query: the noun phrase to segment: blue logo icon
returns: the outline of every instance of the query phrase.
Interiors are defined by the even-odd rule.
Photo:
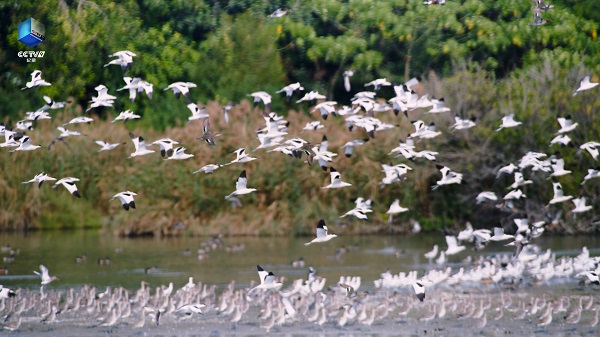
[[[18,40],[29,47],[34,47],[36,46],[45,40],[45,25],[32,18],[29,18],[18,25]]]

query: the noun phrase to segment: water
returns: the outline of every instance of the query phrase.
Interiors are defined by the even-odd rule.
[[[341,276],[362,276],[362,288],[373,288],[373,281],[389,268],[395,274],[402,271],[420,270],[420,276],[425,270],[440,267],[429,263],[423,256],[435,244],[445,247],[444,237],[440,234],[432,234],[381,236],[338,237],[328,243],[303,246],[310,238],[270,238],[222,237],[223,246],[208,252],[208,258],[200,261],[197,256],[197,251],[208,238],[179,237],[175,238],[118,238],[95,231],[58,231],[29,233],[25,235],[17,233],[0,233],[0,245],[20,250],[14,261],[1,264],[10,270],[8,275],[0,275],[0,284],[10,287],[39,288],[39,278],[33,274],[33,270],[39,270],[39,264],[45,264],[52,274],[61,278],[50,285],[54,288],[63,289],[89,284],[97,287],[120,286],[130,289],[138,289],[142,280],[156,286],[173,282],[176,288],[183,286],[191,275],[195,281],[223,286],[233,280],[243,286],[258,280],[256,269],[257,263],[279,276],[285,276],[289,284],[292,280],[305,277],[309,265],[317,269],[318,274],[328,279],[327,286],[336,283]],[[558,255],[577,255],[586,245],[594,256],[600,254],[600,236],[544,236],[536,242],[542,250],[550,248]],[[474,252],[469,249],[451,258],[449,266],[457,266],[468,254],[511,254],[512,248],[496,243],[479,252]],[[301,258],[306,262],[305,268],[292,268],[291,261]],[[238,252],[227,252],[225,246],[231,247],[235,245],[243,245],[244,249]],[[97,259],[110,257],[110,265],[98,265]],[[76,263],[74,258],[86,254],[87,263]],[[155,273],[147,274],[145,268],[156,267]],[[345,249],[347,253],[335,255],[339,249]],[[186,250],[191,251],[189,255],[183,255]],[[5,258],[8,253],[1,253]]]

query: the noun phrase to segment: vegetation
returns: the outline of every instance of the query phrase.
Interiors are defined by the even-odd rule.
[[[103,225],[119,234],[174,234],[173,225],[183,222],[190,234],[290,235],[311,233],[318,218],[335,219],[354,206],[350,200],[359,196],[376,200],[370,223],[344,218],[332,225],[336,230],[357,233],[407,230],[410,217],[415,218],[427,229],[458,226],[471,219],[476,226],[510,225],[514,216],[529,216],[531,220],[544,220],[547,213],[565,212],[555,231],[595,231],[600,202],[597,182],[579,185],[594,159],[577,149],[584,141],[599,141],[600,122],[592,115],[600,103],[595,93],[571,96],[582,76],[590,74],[595,82],[600,72],[600,45],[597,40],[598,14],[596,1],[554,1],[555,8],[542,14],[553,22],[537,28],[528,24],[534,19],[530,1],[450,1],[444,6],[424,6],[420,0],[390,1],[166,1],[42,0],[32,3],[10,0],[0,5],[0,40],[0,115],[7,126],[43,105],[42,95],[73,102],[67,108],[51,111],[54,119],[38,121],[27,133],[35,144],[48,145],[58,134],[54,128],[83,113],[98,84],[106,84],[111,93],[125,85],[118,66],[104,67],[113,51],[128,49],[138,54],[128,75],[141,77],[154,84],[155,98],[138,97],[133,104],[120,91],[114,108],[92,109],[94,124],[71,127],[87,135],[28,153],[0,152],[0,227],[5,229],[98,227]],[[430,96],[443,97],[454,113],[476,117],[478,126],[467,131],[448,131],[454,116],[422,116],[415,110],[407,118],[384,112],[376,117],[399,127],[375,133],[377,137],[358,149],[352,158],[336,157],[333,165],[353,187],[336,191],[321,190],[330,177],[319,169],[278,153],[254,152],[262,159],[245,165],[250,185],[260,191],[241,198],[244,207],[233,209],[223,197],[234,189],[234,181],[243,167],[232,165],[218,170],[212,175],[190,174],[207,163],[224,163],[232,159],[232,151],[243,146],[249,151],[258,145],[254,131],[263,125],[259,109],[254,109],[246,99],[248,93],[263,90],[273,94],[272,110],[285,114],[290,122],[290,135],[294,135],[316,115],[308,116],[309,105],[287,104],[283,95],[274,94],[284,85],[298,81],[308,90],[317,90],[344,104],[369,81],[382,77],[399,84],[417,75]],[[595,210],[574,218],[568,211],[572,205],[545,207],[553,190],[545,175],[531,175],[536,184],[526,190],[527,200],[519,205],[521,212],[508,216],[494,208],[474,207],[474,197],[482,190],[492,190],[503,196],[512,177],[495,178],[497,169],[533,150],[548,153],[558,151],[574,174],[560,179],[566,194],[587,196]],[[419,161],[407,163],[413,168],[406,181],[380,188],[381,164],[392,160],[388,152],[413,129],[411,119],[435,120],[443,135],[417,146],[439,151],[438,161],[465,175],[464,183],[431,191],[440,174],[432,163]],[[186,123],[189,112],[183,101],[162,90],[170,83],[182,80],[199,84],[191,93],[195,101],[206,104],[213,128],[223,133],[214,149],[194,139],[201,133],[201,122]],[[151,141],[167,136],[177,140],[196,156],[184,162],[165,162],[158,156],[126,159],[133,150],[128,135],[129,130]],[[29,49],[17,41],[17,24],[32,15],[46,25],[47,40],[36,48],[47,52],[33,64],[16,56],[19,50]],[[300,135],[315,144],[326,133],[333,149],[352,139],[368,137],[360,130],[348,132],[341,117],[326,120],[326,130]],[[55,178],[71,176],[82,178],[78,185],[83,199],[75,199],[63,189],[19,184],[43,170]],[[571,137],[576,147],[548,146],[557,128],[556,116],[569,114],[581,125]],[[138,193],[138,209],[125,213],[116,201],[108,201],[115,193],[127,189]],[[20,91],[32,70],[40,69],[53,86]],[[412,211],[398,216],[392,225],[387,224],[386,207],[396,198]],[[514,130],[495,131],[501,117],[513,112],[524,125]],[[108,122],[125,108],[143,116],[124,125]],[[97,153],[93,139],[127,143],[110,152]],[[350,94],[344,91],[341,74],[348,68],[356,69]],[[236,101],[229,126],[222,120],[221,106]],[[281,19],[267,16],[279,7],[293,10]],[[394,93],[386,87],[377,96],[388,100]]]

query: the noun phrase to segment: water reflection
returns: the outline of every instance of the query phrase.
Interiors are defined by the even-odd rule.
[[[368,289],[373,287],[373,281],[389,268],[394,273],[413,270],[425,270],[440,267],[429,264],[423,256],[435,244],[445,247],[444,237],[440,233],[414,236],[381,236],[339,237],[327,243],[305,247],[306,238],[265,238],[229,237],[222,238],[222,245],[217,247],[206,247],[207,238],[180,237],[163,239],[151,238],[117,238],[94,231],[73,231],[69,232],[38,232],[25,234],[0,233],[0,244],[18,251],[13,262],[4,262],[9,275],[0,275],[0,283],[6,286],[31,288],[39,286],[39,279],[32,273],[43,263],[49,268],[51,274],[60,277],[60,281],[54,282],[51,287],[62,289],[89,284],[97,287],[120,286],[130,289],[137,289],[143,279],[154,286],[173,282],[177,287],[187,283],[189,276],[193,276],[195,281],[223,286],[233,280],[243,286],[257,280],[256,265],[260,264],[277,275],[292,280],[306,276],[308,265],[316,268],[319,275],[328,279],[327,285],[337,282],[341,276],[361,276],[363,288]],[[555,237],[547,236],[538,242],[542,250],[550,248],[559,255],[577,255],[585,244],[595,256],[600,253],[598,236],[583,236]],[[484,254],[489,255],[510,253],[512,248],[496,244],[476,253],[469,250],[450,258],[449,265],[457,266],[468,254]],[[293,268],[291,262],[303,258],[306,265],[302,268]],[[3,252],[3,257],[8,256],[8,252]]]

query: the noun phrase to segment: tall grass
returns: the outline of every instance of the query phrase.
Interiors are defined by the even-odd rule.
[[[118,235],[175,235],[185,233],[192,235],[312,235],[318,218],[326,218],[333,232],[347,234],[407,231],[410,218],[418,219],[426,229],[463,226],[464,221],[478,219],[476,226],[510,225],[514,216],[525,216],[534,221],[559,211],[565,213],[554,229],[569,232],[594,231],[598,210],[575,217],[570,214],[571,204],[545,207],[552,194],[552,186],[544,175],[528,174],[536,183],[527,189],[528,199],[517,204],[520,212],[498,216],[495,208],[475,207],[474,198],[482,190],[491,190],[503,197],[513,177],[495,177],[499,167],[516,161],[529,150],[550,153],[558,151],[574,174],[560,179],[565,192],[575,196],[584,195],[598,209],[598,183],[579,184],[593,161],[587,154],[578,151],[578,145],[591,140],[600,141],[599,122],[592,113],[600,104],[596,93],[583,93],[573,99],[571,95],[580,78],[591,70],[582,69],[562,70],[548,60],[503,80],[474,67],[459,66],[452,77],[440,80],[434,73],[423,79],[423,87],[437,97],[443,96],[453,113],[445,115],[424,115],[422,111],[411,111],[408,118],[380,112],[377,117],[398,127],[380,132],[347,159],[341,150],[332,164],[352,186],[337,190],[321,189],[329,183],[329,172],[277,152],[261,150],[250,153],[260,159],[249,163],[229,165],[210,175],[191,173],[209,163],[225,164],[235,158],[233,151],[243,146],[250,152],[259,145],[255,131],[265,125],[260,110],[244,100],[230,112],[230,125],[225,124],[219,103],[208,103],[207,108],[214,131],[223,133],[213,148],[195,139],[202,131],[202,121],[186,122],[176,117],[171,126],[161,132],[149,127],[145,119],[159,120],[158,115],[116,124],[108,122],[119,112],[110,110],[106,119],[96,116],[90,125],[66,126],[87,136],[66,138],[66,144],[57,142],[51,150],[46,147],[58,134],[56,127],[80,114],[81,107],[72,106],[53,113],[53,119],[36,122],[34,130],[26,132],[34,143],[45,147],[28,153],[9,153],[5,148],[0,154],[0,228],[15,230],[57,228],[104,227]],[[433,163],[422,160],[410,161],[390,158],[388,152],[414,130],[410,122],[416,119],[435,122],[443,136],[417,143],[418,150],[427,149],[440,152],[437,162],[465,175],[461,185],[430,189],[441,176]],[[148,143],[167,136],[177,141],[196,157],[183,161],[164,161],[158,153],[131,159],[127,158],[133,149],[128,132],[143,136]],[[334,152],[348,140],[368,137],[362,129],[348,131],[342,117],[329,117],[324,129],[299,135],[316,145],[325,133]],[[58,179],[68,176],[80,178],[78,185],[82,199],[73,198],[62,186],[53,190],[49,182],[40,187],[21,184],[42,171]],[[549,143],[558,127],[556,116],[569,114],[581,125],[571,136],[576,147],[550,147]],[[412,167],[407,181],[381,187],[381,164],[403,162]],[[237,177],[242,170],[247,170],[249,187],[256,187],[258,192],[240,197],[243,207],[233,208],[224,197],[234,190]],[[353,199],[360,196],[375,200],[374,212],[369,214],[369,222],[339,216],[354,207]],[[307,122],[321,117],[307,114],[307,106],[298,106],[298,110],[281,111],[290,122],[289,137],[296,136]],[[478,126],[467,131],[448,131],[455,113],[476,117]],[[136,209],[125,212],[117,200],[108,201],[114,194],[126,190],[137,192]],[[524,125],[513,130],[494,131],[500,123],[500,117],[513,112]],[[388,224],[386,211],[390,203],[396,198],[411,211],[395,216],[393,224]],[[124,143],[113,151],[98,153],[93,140]],[[184,230],[173,228],[180,223],[186,225]],[[164,110],[165,118],[171,120],[171,112]]]

